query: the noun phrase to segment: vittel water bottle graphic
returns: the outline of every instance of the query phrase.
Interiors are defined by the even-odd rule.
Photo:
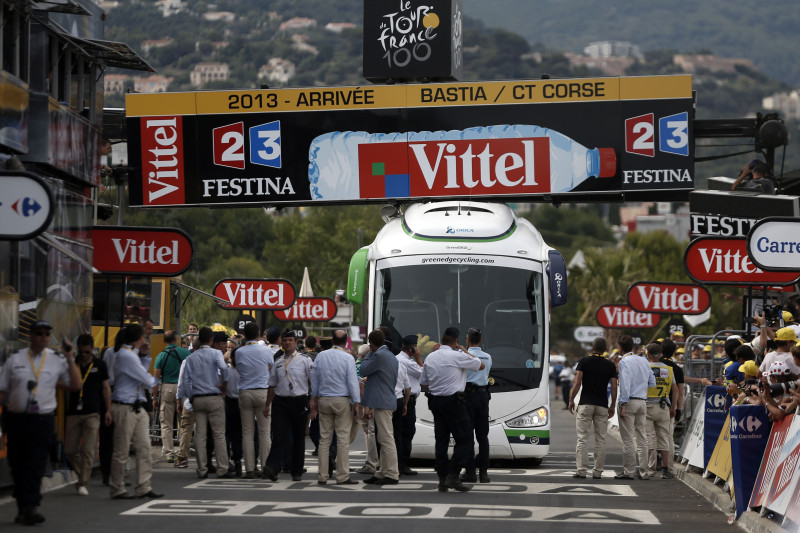
[[[557,131],[533,125],[497,125],[459,130],[399,133],[333,132],[318,136],[311,144],[309,158],[309,177],[312,200],[332,200],[362,198],[386,198],[502,194],[562,193],[571,191],[587,179],[611,177],[616,174],[616,156],[612,148],[587,148]]]

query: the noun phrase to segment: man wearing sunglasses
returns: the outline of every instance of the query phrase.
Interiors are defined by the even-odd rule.
[[[4,418],[4,431],[7,435],[8,459],[14,483],[14,497],[17,501],[18,511],[15,521],[27,525],[34,525],[45,521],[45,517],[37,511],[42,498],[40,490],[41,481],[45,471],[54,433],[54,413],[57,407],[56,388],[59,383],[70,390],[80,390],[80,376],[74,358],[73,346],[64,338],[62,355],[47,347],[50,343],[52,327],[46,321],[38,320],[30,326],[30,346],[10,356],[0,372],[0,404],[8,403]]]

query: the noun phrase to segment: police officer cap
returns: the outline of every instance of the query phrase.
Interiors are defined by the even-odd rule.
[[[452,327],[448,327],[444,332],[444,336],[445,335],[452,337],[457,338],[461,335],[460,334],[459,330],[455,327],[450,326]]]
[[[227,342],[228,340],[228,334],[223,331],[215,331],[213,334],[213,342]]]
[[[409,335],[404,337],[403,338],[403,346],[416,346],[418,343],[418,337],[415,335]]]
[[[282,333],[282,337],[285,338],[296,338],[296,335],[294,331],[295,330],[287,329]]]
[[[47,321],[43,320],[36,320],[30,327],[30,331],[34,331],[37,329],[43,329],[52,330],[53,328]]]

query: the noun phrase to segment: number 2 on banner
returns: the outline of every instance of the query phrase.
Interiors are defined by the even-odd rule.
[[[213,129],[213,156],[215,165],[239,169],[245,169],[244,134],[243,122],[238,122]]]
[[[654,113],[643,115],[630,118],[625,120],[625,130],[626,152],[654,158],[655,153],[654,122]]]

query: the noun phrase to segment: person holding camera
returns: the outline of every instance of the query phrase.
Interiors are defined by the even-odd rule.
[[[435,448],[435,469],[439,478],[438,492],[447,492],[450,488],[463,492],[471,489],[459,480],[460,469],[468,466],[470,457],[474,452],[474,444],[469,416],[465,401],[464,392],[466,385],[466,375],[468,370],[477,371],[485,368],[484,363],[476,357],[458,348],[459,329],[449,326],[443,333],[440,348],[427,356],[424,363],[420,383],[427,391],[428,404],[434,418]],[[452,458],[448,460],[448,447],[451,434],[455,441]]]
[[[409,335],[403,338],[403,344],[401,352],[396,357],[400,365],[404,366],[411,384],[410,396],[405,414],[403,415],[399,425],[399,431],[395,431],[395,440],[397,448],[399,468],[400,474],[404,476],[415,476],[417,472],[408,467],[413,439],[416,429],[416,402],[421,390],[420,381],[423,365],[421,355],[417,347],[418,339],[416,335]]]
[[[648,476],[654,476],[656,460],[655,455],[657,450],[661,453],[662,479],[673,479],[673,474],[671,472],[672,460],[670,440],[673,438],[671,420],[675,417],[676,405],[670,401],[671,397],[678,398],[678,392],[672,368],[660,361],[661,351],[661,345],[657,343],[647,344],[646,351],[655,380],[655,386],[648,387],[646,403],[646,417],[648,452]]]
[[[7,436],[8,460],[14,484],[13,497],[17,500],[18,512],[14,522],[30,525],[45,522],[45,517],[37,510],[42,498],[40,487],[46,467],[54,433],[54,413],[57,406],[56,389],[59,382],[74,392],[79,390],[81,382],[72,345],[64,340],[61,354],[47,347],[50,341],[52,328],[46,321],[38,320],[31,325],[29,347],[12,354],[6,361],[0,373],[0,405],[8,404],[3,416],[4,432]]]
[[[116,355],[110,369],[109,381],[113,388],[111,398],[111,412],[115,428],[113,453],[109,483],[111,499],[127,499],[135,497],[159,498],[164,495],[151,490],[152,466],[149,426],[150,418],[145,409],[146,400],[143,387],[152,388],[159,382],[149,372],[140,359],[140,350],[144,348],[144,353],[148,353],[144,327],[138,324],[130,324],[124,328],[122,336],[115,345]],[[129,454],[131,442],[135,448],[137,479],[134,497],[128,494],[125,487],[124,476],[125,467]]]

